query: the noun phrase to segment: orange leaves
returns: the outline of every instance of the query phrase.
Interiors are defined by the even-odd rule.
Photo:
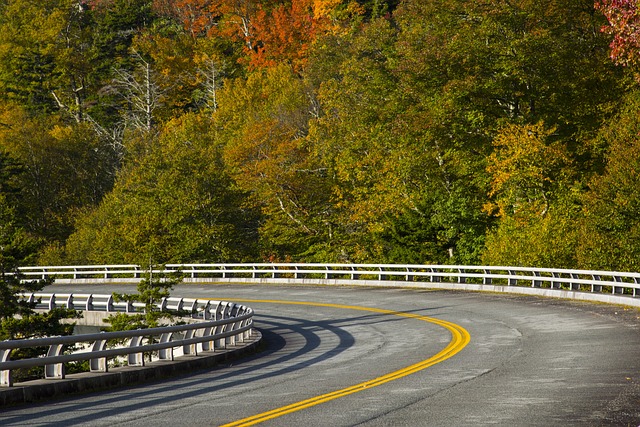
[[[315,36],[318,22],[314,18],[310,0],[293,0],[290,6],[280,5],[276,7],[268,14],[264,9],[258,13],[254,22],[255,38],[258,42],[255,49],[250,52],[250,65],[256,68],[272,66],[279,62],[288,62],[298,71],[304,66],[308,48]]]
[[[305,66],[308,49],[317,36],[330,29],[332,24],[331,14],[342,4],[342,0],[293,0],[289,2],[266,0],[154,0],[154,7],[157,12],[177,19],[193,37],[220,37],[242,43],[246,61],[252,69],[270,67],[280,63],[291,64],[297,72]]]
[[[251,38],[253,43],[245,45],[245,51],[249,58],[249,65],[253,68],[260,68],[271,67],[279,63],[290,64],[296,72],[301,71],[306,65],[308,52],[314,41],[319,37],[328,33],[337,33],[340,27],[340,21],[364,14],[365,10],[354,1],[334,0],[291,0],[293,1],[275,5],[270,8],[262,7],[256,14],[251,24],[252,31]]]
[[[293,171],[292,167],[296,160],[297,143],[293,137],[291,129],[287,129],[284,125],[271,117],[252,123],[244,129],[243,135],[239,139],[237,144],[227,151],[227,159],[242,172],[236,178],[247,188],[253,188],[262,187],[265,183],[269,188],[280,184],[291,180],[289,176]]]

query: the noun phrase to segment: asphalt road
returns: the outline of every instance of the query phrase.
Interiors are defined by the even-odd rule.
[[[172,295],[244,302],[256,310],[256,326],[262,331],[267,347],[260,354],[211,370],[189,373],[173,379],[34,405],[0,409],[0,425],[36,426],[40,425],[151,426],[218,426],[274,411],[261,426],[435,426],[498,425],[511,426],[640,425],[640,311],[621,307],[529,297],[419,290],[343,287],[212,285],[184,285],[176,288]],[[470,340],[460,351],[441,361],[433,358],[456,340],[448,328],[418,316],[450,322],[468,332]],[[127,287],[73,286],[78,293],[106,293]],[[71,288],[56,285],[47,291],[68,292]],[[393,313],[357,309],[349,306],[398,311]],[[323,403],[313,404],[319,396]]]

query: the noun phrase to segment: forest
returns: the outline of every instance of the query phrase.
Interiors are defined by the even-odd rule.
[[[640,271],[640,44],[640,15],[636,0],[374,0],[5,0],[0,3],[0,266],[42,265],[272,261],[507,265]]]

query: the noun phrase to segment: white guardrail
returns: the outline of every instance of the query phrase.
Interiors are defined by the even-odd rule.
[[[235,282],[266,283],[273,282],[286,283],[353,284],[377,282],[400,282],[407,287],[417,283],[423,287],[459,289],[487,289],[479,287],[490,285],[497,289],[501,287],[524,287],[616,295],[632,298],[640,297],[640,273],[520,267],[493,266],[420,265],[372,264],[335,264],[258,263],[254,264],[168,264],[152,271],[154,275],[181,272],[184,282]],[[24,267],[19,270],[27,280],[51,278],[57,283],[101,283],[138,282],[147,271],[136,265],[94,265],[90,266],[56,266]]]
[[[184,283],[278,283],[374,285],[506,292],[600,301],[640,307],[640,273],[496,266],[355,264],[258,263],[254,264],[170,264],[152,270],[153,276],[180,272]],[[64,378],[64,362],[89,360],[91,371],[107,371],[107,358],[126,356],[128,365],[143,365],[145,352],[157,351],[160,359],[173,359],[175,348],[182,348],[185,354],[194,354],[200,351],[213,350],[217,341],[219,345],[242,340],[251,332],[253,313],[250,308],[230,303],[168,298],[162,302],[162,309],[184,309],[193,313],[200,313],[201,321],[193,324],[141,330],[0,342],[0,385],[12,386],[11,370],[24,367],[45,366],[45,377],[50,378]],[[137,265],[92,265],[88,266],[41,266],[19,268],[24,280],[53,279],[55,284],[136,283],[149,271]],[[41,294],[29,298],[41,298],[46,309],[59,305],[84,310],[101,309],[105,311],[135,311],[135,305],[114,302],[110,296],[71,294]],[[12,361],[8,358],[13,348],[49,346],[49,354],[42,358]],[[60,354],[64,346],[82,343],[91,351],[71,354]],[[118,348],[105,348],[108,340],[126,340],[128,345]]]
[[[186,324],[144,329],[31,339],[0,341],[0,386],[9,387],[13,386],[12,370],[44,366],[45,379],[65,379],[65,363],[89,360],[90,372],[108,372],[108,359],[123,357],[122,363],[131,366],[145,366],[145,353],[156,352],[158,360],[171,360],[182,355],[193,355],[241,343],[250,338],[253,324],[253,309],[230,302],[177,298],[166,298],[158,305],[161,310],[178,313]],[[86,311],[98,311],[106,313],[133,312],[139,304],[127,302],[114,302],[112,295],[35,293],[23,295],[25,299],[38,302],[36,309],[50,310],[55,307],[63,307]],[[48,347],[47,355],[43,357],[15,360],[9,360],[11,352],[16,348]],[[84,349],[70,354],[63,354],[63,349],[68,346],[79,347]],[[126,344],[109,347],[109,343],[120,343]]]

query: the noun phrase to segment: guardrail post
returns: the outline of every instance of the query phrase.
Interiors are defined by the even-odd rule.
[[[617,293],[622,294],[624,293],[624,287],[618,287],[614,285],[612,288],[612,293],[615,294]],[[622,278],[619,276],[614,276],[614,281],[620,283],[622,283]]]
[[[200,344],[202,351],[214,351],[215,349],[215,343],[212,339],[211,341],[204,341]],[[217,327],[208,327],[203,329],[203,337],[206,337],[214,335],[216,333]]]
[[[202,312],[202,316],[204,320],[207,320],[211,318],[210,308],[210,303],[209,301],[205,301],[204,306],[201,308]]]
[[[410,281],[414,281],[414,276],[409,274],[406,274],[405,277],[405,281],[409,282]],[[408,267],[405,268],[405,269],[407,273],[409,273],[413,271],[412,268]]]
[[[226,347],[226,341],[225,337],[220,339],[216,340],[214,344],[214,348],[221,348],[225,349]],[[221,325],[219,328],[218,333],[222,333],[226,331],[228,325]]]
[[[172,346],[168,348],[162,349],[159,350],[159,360],[169,360],[174,361],[174,350]],[[162,333],[160,339],[160,343],[167,343],[172,341],[173,333]]]
[[[183,346],[183,354],[186,355],[191,354],[196,355],[198,354],[197,349],[197,345],[195,344],[187,344]],[[193,338],[195,334],[196,329],[192,329],[185,332],[184,340],[185,339],[186,340]]]
[[[55,307],[56,295],[54,294],[52,294],[49,300],[48,307],[49,310],[53,310]]]
[[[45,373],[45,379],[65,379],[65,367],[63,363],[56,363],[54,364],[49,364],[45,365],[44,369]],[[63,346],[62,344],[54,344],[49,347],[49,349],[47,353],[47,357],[60,356]]]
[[[75,309],[73,301],[74,297],[72,293],[68,296],[66,303],[66,308],[69,309]]]
[[[0,373],[0,386],[5,387],[12,387],[13,385],[12,370],[2,370]],[[5,362],[9,360],[9,357],[12,350],[10,349],[0,350],[0,362]]]
[[[466,279],[463,275],[462,277],[463,270],[462,269],[458,269],[459,276],[458,277],[458,283],[466,283]]]
[[[199,317],[198,313],[197,312],[197,307],[198,301],[196,298],[192,303],[188,309],[188,311],[191,315],[193,317]]]
[[[378,267],[378,269],[380,273],[378,275],[378,280],[382,281],[387,280],[387,276],[382,273],[384,272],[383,267]]]
[[[434,268],[430,268],[431,273],[432,273],[430,277],[430,281],[433,282],[440,282],[442,277],[434,275],[433,273],[436,273],[436,271]]]
[[[485,277],[487,276],[483,277],[483,284],[487,285],[491,285],[492,283],[492,278],[490,277]],[[483,271],[485,275],[491,274],[490,270],[485,270],[487,269],[483,270]]]
[[[580,284],[578,283],[570,283],[569,286],[570,290],[579,290],[580,286]],[[579,275],[575,273],[570,273],[571,278],[574,279],[579,279]]]
[[[234,335],[232,335],[225,338],[225,349],[227,345],[232,345],[232,346],[236,344],[236,336]],[[236,328],[236,323],[231,323],[230,325],[229,323],[230,331],[234,331]]]
[[[87,299],[86,301],[85,308],[86,311],[90,311],[93,310],[93,294],[90,294]]]
[[[34,293],[30,293],[26,301],[29,304],[33,304],[35,302],[35,298]]]
[[[217,302],[216,302],[215,306],[212,305],[213,308],[209,310],[209,319],[212,320],[217,320],[219,319],[219,315],[218,311],[221,304],[221,302],[219,301]]]
[[[598,285],[594,283],[592,283],[591,286],[591,292],[602,292],[602,285]],[[599,275],[593,274],[592,276],[592,280],[597,281],[601,281],[601,276]]]
[[[540,280],[534,280],[536,279],[532,280],[532,287],[541,287],[542,283],[542,281]],[[541,277],[541,273],[538,271],[534,271],[533,273],[535,277]]]
[[[226,318],[227,304],[223,302],[220,302],[216,310],[216,319],[214,320],[221,320]]]
[[[517,286],[517,279],[509,277],[508,282],[508,286]],[[509,276],[515,276],[516,274],[517,273],[513,270],[509,270],[508,273]]]
[[[234,344],[238,342],[243,344],[244,340],[244,331],[243,331],[234,336]],[[236,330],[241,329],[244,323],[243,321],[239,321],[234,323],[233,329]]]
[[[144,359],[144,353],[140,352],[132,353],[127,356],[127,364],[130,366],[145,366]],[[139,347],[141,344],[143,336],[137,336],[131,338],[128,345],[130,348]]]
[[[108,365],[106,357],[102,357],[89,360],[90,372],[108,372]],[[106,346],[106,340],[97,340],[92,344],[91,349],[92,352],[99,351],[103,351]]]
[[[244,340],[247,340],[251,338],[252,329],[250,328],[244,332],[244,337],[243,335]],[[244,321],[242,326],[250,326],[252,323],[252,319],[248,319]]]

